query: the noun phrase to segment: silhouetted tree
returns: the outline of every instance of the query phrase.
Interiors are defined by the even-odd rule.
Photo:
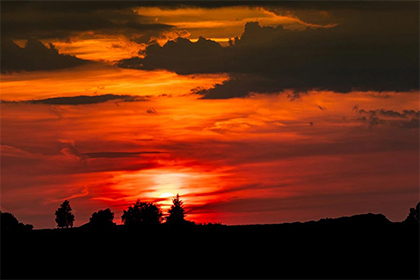
[[[175,198],[172,200],[173,204],[169,210],[168,211],[169,215],[166,219],[168,224],[174,225],[178,225],[186,223],[185,218],[185,209],[184,209],[182,200],[180,200],[180,197],[178,193]]]
[[[152,203],[145,202],[141,202],[138,200],[133,206],[129,206],[129,208],[123,212],[122,219],[123,223],[128,226],[135,226],[148,225],[146,226],[156,225],[160,224],[162,215],[162,213],[159,207]]]
[[[10,231],[17,228],[19,223],[17,219],[10,213],[5,212],[4,214],[2,211],[1,216],[1,229],[6,231]]]
[[[404,222],[409,223],[419,223],[420,207],[420,201],[415,208],[410,208],[410,210],[409,214]]]
[[[18,221],[16,217],[12,214],[7,212],[1,212],[0,210],[0,214],[1,230],[3,232],[12,232],[25,231],[29,231],[33,229],[33,225],[28,224],[24,224]]]
[[[56,217],[55,221],[56,221],[58,227],[64,228],[64,227],[68,228],[69,226],[73,228],[73,223],[75,219],[74,215],[71,213],[72,209],[71,208],[68,200],[65,200],[56,211],[55,213]]]
[[[90,224],[95,227],[110,227],[115,225],[115,223],[113,223],[114,215],[114,213],[108,208],[104,210],[99,210],[98,212],[94,212],[91,217],[90,220]]]

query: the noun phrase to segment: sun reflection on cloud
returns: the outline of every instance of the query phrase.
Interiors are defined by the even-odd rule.
[[[93,37],[88,39],[82,38],[74,38],[70,41],[64,41],[60,40],[52,41],[47,41],[53,43],[60,53],[70,54],[82,59],[98,61],[104,61],[113,62],[134,56],[138,56],[139,51],[146,48],[144,44],[140,44],[128,39],[124,36],[103,36],[99,37]]]

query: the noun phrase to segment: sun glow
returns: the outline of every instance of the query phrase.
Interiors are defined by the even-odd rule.
[[[161,198],[167,198],[174,197],[174,194],[170,193],[163,193],[158,197]]]
[[[154,176],[155,187],[155,191],[153,195],[155,197],[164,198],[168,198],[168,201],[165,200],[165,203],[170,201],[173,196],[174,198],[174,193],[182,193],[181,189],[183,188],[185,184],[188,179],[188,175],[183,173],[164,173],[162,174],[158,174]]]

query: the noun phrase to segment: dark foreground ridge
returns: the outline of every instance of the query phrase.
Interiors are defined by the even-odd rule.
[[[229,226],[219,225],[199,225],[189,224],[181,227],[164,224],[153,227],[131,229],[125,226],[119,226],[97,229],[87,226],[76,228],[23,231],[11,234],[6,232],[2,234],[1,278],[100,278],[104,279],[115,278],[311,278],[404,278],[419,279],[419,223],[393,223],[380,214],[366,214],[334,219],[324,219],[314,222],[264,225]]]

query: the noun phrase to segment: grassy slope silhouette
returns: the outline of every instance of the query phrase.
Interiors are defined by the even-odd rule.
[[[314,222],[261,225],[227,226],[223,225],[191,225],[180,227],[175,227],[163,224],[153,227],[130,229],[125,226],[118,226],[98,229],[87,226],[65,229],[35,230],[11,234],[2,233],[2,278],[120,278],[320,278],[419,278],[419,223],[393,223],[380,214],[366,214],[335,219],[324,219]]]

